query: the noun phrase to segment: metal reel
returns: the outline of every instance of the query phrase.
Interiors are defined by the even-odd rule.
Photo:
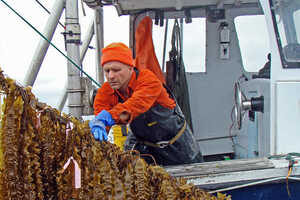
[[[236,123],[235,123],[239,131],[242,127],[242,119],[245,112],[243,112],[243,111],[264,112],[264,97],[262,96],[256,97],[252,97],[252,98],[248,100],[241,90],[239,81],[238,83],[237,81],[234,86],[234,118]]]
[[[244,110],[243,107],[243,100],[246,100],[245,96],[242,93],[239,82],[236,82],[234,86],[234,116],[237,128],[240,130],[242,126],[242,111]]]

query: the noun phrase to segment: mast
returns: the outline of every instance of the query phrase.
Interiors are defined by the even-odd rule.
[[[88,28],[86,36],[82,43],[80,53],[80,60],[81,66],[83,61],[83,60],[85,56],[91,41],[94,34],[94,22],[92,19]],[[60,111],[62,111],[65,105],[67,98],[67,89],[68,83],[66,83],[63,90],[63,93],[60,98],[58,102],[57,107]]]
[[[101,66],[101,62],[100,62],[102,54],[101,50],[104,46],[104,40],[103,31],[104,33],[103,26],[103,8],[101,7],[99,7],[94,10],[94,26],[96,38],[96,50],[95,54],[96,64],[96,80],[101,84],[103,84],[104,80],[104,76],[103,71]]]
[[[79,65],[81,65],[80,60],[80,55],[79,46],[81,41],[80,38],[80,33],[81,35],[80,29],[78,13],[78,0],[66,0],[65,22],[66,28],[66,40],[67,56],[70,57],[73,61]],[[84,92],[81,86],[80,71],[72,65],[73,65],[69,60],[67,64],[68,68],[68,85],[67,89],[68,97],[68,101],[69,113],[73,116],[79,118],[81,117],[83,113],[82,92]]]

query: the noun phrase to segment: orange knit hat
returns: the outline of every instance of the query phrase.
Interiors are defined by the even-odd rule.
[[[105,63],[112,61],[118,61],[133,67],[134,65],[131,49],[126,46],[125,44],[121,43],[112,43],[102,49],[102,54],[101,63],[102,67]]]

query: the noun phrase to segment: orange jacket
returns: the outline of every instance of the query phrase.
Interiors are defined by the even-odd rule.
[[[107,110],[112,116],[116,123],[121,123],[120,118],[120,113],[126,113],[130,115],[130,120],[127,122],[130,122],[138,116],[143,113],[144,113],[157,104],[167,108],[173,109],[176,105],[173,99],[170,98],[169,95],[159,79],[158,79],[154,73],[147,69],[143,69],[139,71],[138,77],[136,80],[136,74],[137,73],[133,72],[127,88],[128,98],[126,98],[117,90],[113,90],[107,82],[104,83],[102,87],[98,89],[95,99],[94,104],[94,114],[96,115],[103,110]],[[123,99],[123,103],[118,103],[118,95]]]

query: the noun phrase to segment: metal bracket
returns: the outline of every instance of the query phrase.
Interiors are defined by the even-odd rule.
[[[219,20],[224,20],[225,18],[225,9],[209,8],[209,6],[206,10],[207,20],[210,22],[214,23],[218,21]]]
[[[167,147],[170,143],[169,141],[159,141],[161,142],[157,142],[156,145],[158,145],[159,148],[163,148]]]
[[[81,89],[67,89],[67,93],[74,93],[81,92],[85,92],[85,90]]]
[[[69,103],[68,107],[72,108],[70,107],[74,108],[79,107],[84,107],[84,105],[80,104],[72,104],[70,105]]]
[[[81,85],[84,91],[83,95],[82,95],[84,107],[83,108],[83,115],[93,115],[94,110],[93,109],[93,95],[96,88],[92,83],[91,80],[86,77],[81,77]]]
[[[192,23],[191,12],[191,10],[190,9],[186,9],[184,10],[185,18],[185,22],[188,23]]]
[[[81,33],[80,26],[77,22],[76,24],[67,24],[66,26],[66,30],[67,31],[63,32],[63,34],[66,38],[66,43],[73,43],[80,44],[81,42]]]
[[[82,0],[91,8],[96,8],[102,6],[102,4],[101,0]]]

